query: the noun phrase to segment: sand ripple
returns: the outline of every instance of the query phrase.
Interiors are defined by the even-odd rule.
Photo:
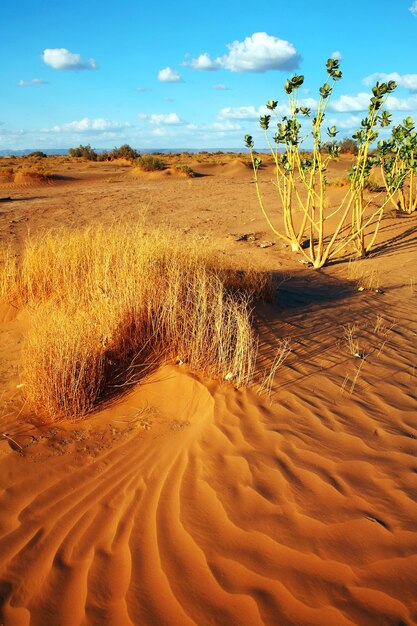
[[[117,410],[119,416],[132,410],[132,406],[147,406],[146,412],[108,445],[91,446],[94,435],[71,452],[49,445],[27,448],[25,458],[7,452],[1,458],[3,484],[7,485],[0,499],[0,562],[3,623],[7,626],[167,625],[346,624],[417,624],[417,533],[416,398],[406,397],[404,411],[389,422],[378,409],[371,415],[351,398],[323,415],[319,398],[282,394],[282,402],[272,405],[250,392],[236,392],[229,387],[208,385],[168,367],[158,381],[135,392]]]

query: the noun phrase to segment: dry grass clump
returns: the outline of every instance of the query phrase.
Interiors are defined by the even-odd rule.
[[[16,296],[17,272],[17,260],[16,255],[13,251],[11,245],[0,246],[0,299],[6,299],[4,298],[12,299],[15,294]]]
[[[49,418],[68,416],[84,415],[94,406],[103,390],[105,356],[99,342],[99,337],[87,311],[81,309],[72,311],[71,317],[64,308],[51,304],[43,306],[35,313],[26,346],[23,370],[25,384],[24,391],[29,405]]]
[[[358,292],[359,291],[370,291],[381,292],[381,278],[379,272],[374,269],[370,269],[363,260],[361,261],[350,261],[348,267],[348,278],[356,282]]]
[[[111,227],[91,227],[83,230],[50,232],[27,242],[17,265],[8,253],[0,269],[0,285],[3,294],[20,300],[20,306],[27,304],[35,311],[25,351],[22,375],[29,405],[47,419],[82,416],[91,411],[112,383],[122,385],[139,378],[150,365],[172,358],[188,363],[191,368],[213,376],[233,381],[237,385],[248,384],[253,373],[257,344],[251,327],[250,302],[255,292],[268,291],[268,279],[258,273],[259,284],[255,290],[256,272],[226,268],[208,248],[197,243],[186,245],[179,237],[160,230],[145,231],[141,226],[115,225]]]

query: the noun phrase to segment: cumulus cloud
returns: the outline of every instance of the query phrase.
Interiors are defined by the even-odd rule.
[[[372,94],[363,92],[356,95],[343,95],[338,99],[329,104],[329,110],[340,113],[367,111]],[[387,109],[391,111],[417,111],[417,95],[406,98],[400,98],[393,96],[388,96],[386,103]]]
[[[226,131],[230,131],[241,130],[241,126],[239,124],[233,123],[229,121],[225,121],[223,122],[215,122],[207,127],[209,128],[207,129],[224,132]]]
[[[258,108],[253,107],[255,106],[249,105],[251,106],[231,107],[227,107],[223,108],[218,112],[217,117],[220,120],[255,120],[259,119],[260,115],[265,115],[268,111],[265,105]]]
[[[85,59],[79,54],[70,52],[67,48],[56,48],[50,49],[48,48],[43,51],[41,57],[44,63],[54,69],[61,70],[93,70],[97,69],[97,64],[95,60],[91,58],[89,59]]]
[[[230,133],[234,131],[241,131],[242,129],[241,125],[228,121],[222,122],[218,121],[210,124],[194,124],[194,123],[186,125],[185,129],[189,131],[205,132]]]
[[[182,121],[176,112],[166,114],[162,114],[152,113],[154,114],[139,113],[137,116],[139,120],[148,120],[152,125],[157,126],[171,126],[175,125],[182,124]]]
[[[26,80],[19,80],[18,85],[21,87],[33,86],[38,85],[44,85],[49,84],[48,81],[38,78],[33,78],[33,79],[25,81]]]
[[[297,68],[301,59],[300,55],[292,44],[285,40],[279,39],[264,32],[257,32],[241,41],[236,40],[227,45],[228,53],[212,60],[207,52],[185,63],[193,69],[211,71],[219,69],[225,69],[234,72],[254,72],[263,73],[270,70],[284,70],[289,71]]]
[[[158,76],[158,80],[161,82],[182,82],[182,78],[180,74],[169,66],[159,71]]]
[[[393,96],[388,96],[386,103],[388,110],[395,111],[417,111],[417,95],[415,96],[411,96],[407,98],[400,98]]]
[[[380,73],[376,72],[368,76],[363,79],[363,83],[370,86],[375,84],[376,81],[381,81],[386,82],[391,80],[395,81],[398,86],[409,90],[410,91],[417,91],[417,74],[404,74],[402,75],[396,72],[388,73]]]
[[[415,0],[411,5],[409,8],[409,11],[415,16],[417,16],[417,0]]]
[[[265,115],[271,113],[265,105],[260,106],[257,108],[252,105],[247,106],[233,107],[225,107],[220,110],[217,115],[217,120],[259,120],[260,115]],[[313,109],[313,110],[317,108],[317,100],[310,98],[306,98],[299,101],[299,105]],[[287,115],[291,112],[288,103],[285,102],[277,105],[275,112],[281,115]]]
[[[80,120],[76,120],[62,125],[56,125],[49,129],[44,129],[53,132],[81,132],[81,133],[89,131],[97,132],[121,130],[130,126],[129,122],[120,122],[107,120],[103,118],[92,119],[85,117]]]
[[[362,117],[359,115],[347,115],[349,116],[329,118],[326,125],[331,126],[336,125],[338,130],[345,130],[345,131],[349,130],[353,131],[360,127]]]
[[[221,83],[219,83],[212,86],[212,89],[217,90],[228,90],[229,88],[225,85]]]
[[[196,59],[192,59],[189,63],[185,63],[193,69],[198,70],[211,71],[215,71],[219,69],[220,65],[218,60],[211,60],[210,56],[206,53],[202,53]]]
[[[329,110],[337,112],[350,112],[363,111],[367,110],[369,105],[370,99],[370,94],[362,92],[358,94],[353,96],[349,95],[342,95],[339,99],[335,100],[329,104]]]
[[[331,53],[330,58],[341,61],[343,57],[342,56],[341,52],[337,50]]]
[[[151,114],[149,117],[151,124],[160,125],[176,125],[182,123],[177,113],[169,113],[167,114]]]
[[[166,127],[161,126],[157,126],[151,131],[151,135],[158,137],[165,137],[172,136],[172,135],[168,130]]]

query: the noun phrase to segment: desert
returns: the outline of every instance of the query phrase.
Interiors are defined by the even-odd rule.
[[[406,625],[417,624],[417,415],[416,372],[417,332],[416,215],[386,207],[371,252],[361,259],[345,248],[318,270],[270,229],[259,207],[249,154],[207,153],[158,154],[164,169],[146,172],[124,159],[96,162],[70,156],[0,157],[0,240],[3,253],[0,329],[0,575],[1,621],[5,626],[272,625]],[[77,270],[77,263],[91,243],[90,260],[102,249],[100,282],[126,257],[132,276],[137,257],[127,255],[128,247],[146,247],[150,268],[149,289],[141,297],[165,324],[163,334],[151,324],[142,353],[137,357],[135,329],[129,325],[129,343],[99,334],[101,354],[107,354],[105,387],[79,405],[80,387],[66,404],[51,373],[63,353],[53,352],[46,370],[38,365],[69,319],[85,338],[94,331],[83,316],[84,294],[80,285],[91,269]],[[328,185],[331,207],[345,194],[352,155],[344,153],[329,163]],[[258,172],[273,221],[282,209],[276,199],[275,164],[266,153]],[[186,277],[194,298],[203,280],[206,287],[197,311],[184,295],[176,296],[175,321],[165,317],[174,277]],[[24,266],[30,255],[34,279],[13,292],[4,269],[5,258]],[[123,277],[123,271],[114,283],[103,286],[94,301],[101,315]],[[233,326],[233,342],[241,334],[243,343],[237,356],[216,324]],[[377,185],[365,192],[367,206],[378,207],[385,196]],[[223,351],[220,365],[211,365],[211,349],[217,340]],[[96,361],[86,360],[86,381],[92,379]],[[192,346],[184,340],[185,329],[195,334]],[[221,303],[216,289],[218,276],[223,277]],[[59,272],[55,287],[46,282]],[[72,256],[63,254],[67,242]]]

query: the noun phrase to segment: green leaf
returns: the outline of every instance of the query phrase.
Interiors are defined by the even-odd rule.
[[[246,136],[245,134],[244,140],[245,146],[250,149],[251,149],[254,147],[254,143],[253,139],[251,135],[247,134]]]
[[[329,85],[326,82],[319,90],[320,94],[323,98],[327,98],[330,94],[331,93],[331,89]]]
[[[269,128],[269,124],[271,117],[270,115],[264,115],[260,117],[260,125],[262,129],[266,130]]]
[[[291,94],[294,88],[290,80],[286,80],[286,82],[284,88],[285,91],[288,95]]]
[[[278,105],[278,101],[272,100],[268,100],[266,106],[269,110],[273,110],[276,109],[277,105]]]
[[[302,75],[295,75],[291,80],[292,86],[293,84],[294,89],[298,88],[303,84],[304,80],[304,76]]]
[[[342,78],[342,73],[341,71],[337,69],[338,70],[332,70],[330,74],[331,76],[334,80],[338,80]]]

